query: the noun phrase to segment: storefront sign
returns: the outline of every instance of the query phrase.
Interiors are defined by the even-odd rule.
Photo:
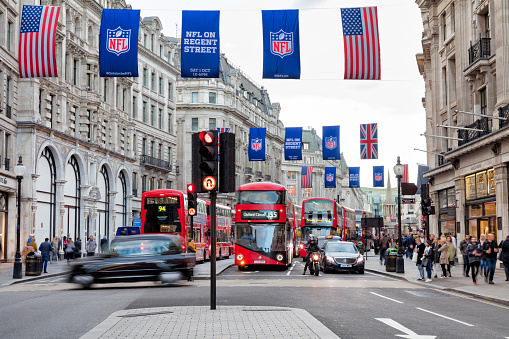
[[[494,169],[489,169],[472,174],[465,177],[466,200],[469,200],[494,195],[496,194],[496,187],[495,182]]]

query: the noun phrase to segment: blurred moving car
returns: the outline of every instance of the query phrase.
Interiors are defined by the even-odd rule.
[[[90,257],[74,262],[69,277],[69,282],[79,284],[88,289],[94,283],[105,283],[151,281],[160,281],[164,283],[171,283],[192,276],[192,269],[195,265],[196,261],[195,253],[185,253],[181,245],[179,236],[175,235],[135,235],[127,237],[118,237],[113,240],[110,247],[111,252],[98,256]]]
[[[320,268],[326,273],[330,271],[343,271],[356,272],[364,275],[364,259],[356,245],[350,242],[340,241],[330,241],[326,243],[321,252],[320,263]]]

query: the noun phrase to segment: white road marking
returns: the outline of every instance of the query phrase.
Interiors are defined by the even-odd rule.
[[[472,324],[467,323],[450,317],[446,316],[430,311],[417,307],[416,307],[417,309],[434,315],[450,320],[463,324],[467,326],[474,327],[474,325]]]
[[[291,271],[288,271],[286,274],[287,276],[291,274]]]
[[[393,301],[397,303],[403,304],[403,302],[397,300],[381,295],[374,292],[370,292],[370,293],[383,298]]]
[[[428,335],[419,335],[411,330],[402,325],[395,321],[389,318],[376,318],[374,319],[384,323],[386,323],[385,324],[394,328],[401,332],[403,332],[406,334],[396,334],[396,336],[404,338],[413,339],[432,339],[436,338],[436,336]]]

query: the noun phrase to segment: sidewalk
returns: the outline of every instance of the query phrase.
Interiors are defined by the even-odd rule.
[[[193,278],[196,280],[209,280],[211,275],[210,272],[210,262],[204,262],[204,263],[196,265],[193,270]],[[224,271],[230,267],[234,265],[234,260],[233,256],[228,259],[216,260],[216,275],[220,275]]]
[[[509,282],[505,282],[505,273],[503,268],[496,267],[494,281],[494,285],[488,285],[484,280],[484,276],[477,275],[477,285],[473,285],[472,278],[462,276],[463,264],[457,264],[451,267],[451,273],[452,277],[443,279],[439,278],[434,278],[434,273],[432,273],[432,283],[426,283],[416,280],[420,277],[416,264],[409,259],[405,259],[405,273],[386,272],[386,267],[380,264],[379,257],[374,255],[373,251],[368,252],[368,258],[365,263],[365,270],[370,272],[382,274],[411,282],[425,285],[429,287],[455,292],[483,299],[509,305]]]
[[[168,307],[137,309],[126,310],[115,312],[105,320],[82,337],[82,339],[103,338],[225,338],[231,339],[268,338],[340,338],[304,309],[280,307],[246,306],[221,306],[216,310],[212,310],[207,306],[188,306],[186,307]]]
[[[14,262],[2,263],[0,265],[0,287],[3,286],[10,285],[22,282],[40,279],[67,274],[70,268],[70,265],[68,265],[66,260],[48,263],[47,269],[48,273],[43,273],[39,276],[25,276],[25,263],[22,264],[22,279],[13,279]]]

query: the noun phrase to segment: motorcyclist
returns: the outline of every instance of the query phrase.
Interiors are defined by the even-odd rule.
[[[314,236],[310,236],[306,246],[306,251],[307,253],[305,262],[306,262],[303,273],[305,276],[308,265],[310,265],[310,257],[313,252],[318,252],[319,250],[318,244],[317,241]]]

